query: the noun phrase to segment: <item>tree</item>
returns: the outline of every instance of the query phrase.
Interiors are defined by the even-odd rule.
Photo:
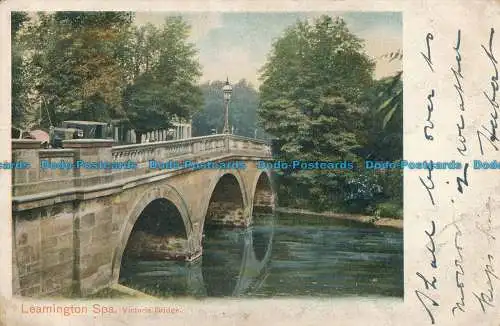
[[[396,75],[384,78],[375,82],[372,88],[367,91],[363,99],[366,110],[364,114],[364,120],[365,128],[364,132],[365,144],[359,154],[369,160],[393,161],[402,159],[403,152],[403,134],[402,83],[400,77],[401,73],[399,71]]]
[[[262,70],[261,102],[258,113],[263,129],[278,139],[282,159],[289,160],[333,161],[343,160],[360,161],[357,151],[362,145],[362,132],[363,128],[362,111],[359,107],[365,90],[373,84],[372,76],[375,65],[364,52],[362,41],[349,31],[344,21],[340,18],[333,19],[328,16],[322,16],[313,23],[299,22],[286,30],[283,36],[274,43],[271,55]],[[301,190],[302,195],[314,201],[314,206],[318,208],[341,198],[339,191],[344,183],[348,181],[349,173],[338,174],[326,174],[322,171],[307,171],[285,171],[285,174],[294,173],[292,177],[285,178],[284,182],[296,184],[296,188],[308,189],[308,194]]]
[[[189,27],[180,17],[172,17],[166,19],[162,29],[157,29],[151,25],[135,30],[137,49],[129,63],[132,67],[133,82],[126,88],[123,99],[123,105],[128,120],[136,132],[138,141],[142,133],[157,129],[165,129],[170,127],[172,117],[183,118],[189,118],[202,104],[201,92],[196,83],[201,73],[199,64],[195,57],[196,50],[193,44],[187,42]]]
[[[112,119],[128,120],[130,126],[140,134],[154,129],[169,128],[171,117],[189,118],[201,103],[201,94],[196,83],[200,74],[200,67],[194,56],[196,52],[193,45],[186,42],[189,28],[180,18],[168,18],[161,29],[151,25],[140,27],[132,26],[133,14],[128,12],[57,12],[48,14],[40,12],[35,19],[25,26],[16,41],[19,57],[23,58],[23,80],[30,84],[25,87],[31,105],[22,107],[16,104],[13,109],[16,121],[35,120],[31,111],[36,107],[38,112],[43,112],[43,119],[34,124],[41,126],[58,125],[61,121],[70,119],[108,121]],[[15,21],[12,28],[21,24]]]
[[[403,96],[402,71],[398,71],[392,76],[384,78],[375,82],[372,88],[367,91],[364,98],[364,102],[367,109],[364,115],[365,127],[365,136],[366,142],[361,151],[361,155],[370,160],[391,161],[397,161],[403,159]],[[374,182],[381,186],[383,193],[383,201],[376,209],[383,214],[391,214],[388,216],[398,216],[402,217],[403,203],[403,172],[400,170],[388,170],[383,173],[378,173],[369,175]],[[386,54],[381,58],[386,58],[390,61],[397,60],[402,60],[402,50]]]
[[[22,123],[27,120],[26,113],[26,107],[27,105],[26,96],[28,89],[28,81],[26,77],[22,53],[23,53],[23,48],[19,41],[19,32],[23,25],[29,21],[29,18],[27,14],[23,12],[11,12],[11,27],[12,49],[12,63],[11,67],[12,75],[12,124],[19,127],[24,128],[26,127],[26,123]]]
[[[25,22],[29,21],[29,17],[27,13],[25,12],[17,12],[13,11],[11,14],[11,36],[14,37],[18,34],[17,33]]]
[[[146,73],[150,73],[158,61],[161,48],[160,30],[156,26],[150,23],[140,26],[134,26],[128,30],[124,44],[125,50],[127,54],[124,58],[124,64],[128,73],[127,78],[128,84],[133,84],[136,79],[142,74]]]
[[[403,97],[402,74],[402,70],[393,76],[385,80],[385,84],[386,88],[380,93],[379,97],[385,100],[382,103],[378,108],[378,111],[383,114],[383,127],[385,127],[392,119],[399,120],[399,117],[402,117],[403,105]]]
[[[106,12],[102,11],[90,12],[66,11],[59,11],[54,14],[55,20],[76,29],[80,28],[84,28],[88,26],[93,26],[97,28],[101,27],[104,28],[113,28],[125,26],[131,24],[135,15],[130,12]]]
[[[204,104],[202,109],[194,115],[192,120],[193,134],[195,136],[211,135],[214,130],[221,132],[224,124],[224,107],[222,89],[225,82],[221,81],[204,82],[200,87],[203,95]],[[232,111],[230,110],[230,116]]]
[[[383,117],[383,127],[385,128],[390,121],[394,118],[394,120],[398,121],[402,119],[403,103],[403,98],[402,71],[398,71],[392,76],[384,79],[382,86],[378,95],[380,100],[377,112],[381,113]],[[388,59],[390,62],[396,60],[402,61],[403,57],[402,50],[398,50],[398,51],[385,54],[381,57]]]
[[[230,104],[229,115],[229,123],[230,127],[234,127],[236,134],[248,137],[253,137],[257,134],[259,138],[265,137],[264,133],[257,125],[257,109],[259,101],[258,93],[252,85],[244,79],[233,85],[233,91]],[[214,129],[221,132],[224,124],[224,108],[222,88],[226,81],[213,81],[202,84],[201,87],[203,93],[204,103],[203,109],[193,116],[193,134],[199,136],[211,134]]]
[[[367,109],[364,114],[365,132],[364,136],[365,140],[365,145],[360,153],[365,158],[375,160],[392,161],[402,159],[403,141],[403,96],[402,71],[397,71],[394,75],[375,81],[371,88],[367,90],[362,98],[363,106]],[[385,54],[378,59],[388,59],[390,62],[396,60],[402,60],[402,50]]]
[[[359,146],[356,133],[361,112],[356,107],[365,89],[371,85],[374,64],[362,51],[362,42],[348,30],[343,20],[339,18],[334,20],[327,16],[322,16],[312,25],[306,22],[299,22],[293,27],[288,29],[283,37],[274,44],[271,56],[263,69],[259,114],[263,128],[282,142],[282,151],[295,158],[338,159],[349,159],[355,148]]]
[[[40,13],[35,21],[27,27],[23,36],[24,56],[29,66],[29,72],[32,81],[31,90],[45,113],[45,120],[40,123],[46,127],[50,124],[56,124],[66,119],[105,120],[123,115],[121,104],[122,91],[125,85],[125,71],[121,62],[123,46],[122,42],[125,31],[130,27],[132,14],[120,12],[58,12],[49,14]]]

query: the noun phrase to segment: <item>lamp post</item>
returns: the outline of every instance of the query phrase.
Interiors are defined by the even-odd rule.
[[[228,78],[227,78],[226,82],[222,89],[223,91],[225,106],[225,116],[223,132],[224,134],[228,134],[229,132],[229,125],[228,121],[229,109],[229,102],[231,97],[232,91],[232,87],[229,83]]]

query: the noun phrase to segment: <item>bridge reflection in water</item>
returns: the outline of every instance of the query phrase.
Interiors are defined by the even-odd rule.
[[[323,218],[313,215],[287,215],[279,214],[277,218],[270,217],[272,223],[267,227],[261,218],[256,226],[246,229],[215,229],[205,230],[203,257],[198,261],[191,263],[164,261],[147,261],[143,258],[133,261],[127,261],[122,271],[121,282],[125,285],[156,296],[177,296],[210,297],[233,296],[258,297],[311,297],[378,296],[402,297],[404,292],[403,255],[403,234],[400,230],[376,227],[354,221]]]
[[[272,249],[276,219],[274,214],[259,214],[253,217],[253,225],[247,228],[231,229],[214,226],[206,226],[203,241],[203,256],[193,262],[176,261],[128,255],[124,255],[120,272],[120,283],[145,292],[152,295],[163,296],[223,297],[228,296],[241,296],[257,290],[263,283],[267,275]]]

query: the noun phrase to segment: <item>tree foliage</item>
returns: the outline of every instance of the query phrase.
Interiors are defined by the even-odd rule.
[[[274,137],[279,159],[310,161],[352,161],[358,165],[353,171],[287,170],[279,172],[281,205],[298,205],[321,210],[341,206],[348,210],[375,210],[373,206],[391,200],[401,206],[402,178],[400,171],[377,174],[361,169],[363,159],[392,160],[402,159],[402,72],[381,80],[373,80],[375,63],[364,52],[363,41],[351,32],[341,18],[323,16],[312,22],[300,21],[287,29],[273,44],[267,60],[261,71],[262,83],[258,92],[244,79],[233,85],[229,122],[236,134],[253,137],[257,129],[258,138]],[[200,86],[196,85],[201,73],[194,45],[188,42],[189,27],[180,17],[169,17],[162,26],[133,26],[133,14],[125,12],[70,12],[40,13],[32,20],[26,13],[12,12],[12,124],[25,128],[47,127],[68,119],[108,121],[112,119],[126,119],[138,134],[169,127],[173,117],[192,118],[194,135],[212,134],[212,129],[222,130],[224,113],[222,81],[208,82]],[[400,53],[389,58],[400,58]],[[205,100],[203,109],[197,112]]]
[[[13,41],[11,70],[12,74],[12,122],[18,127],[26,127],[26,124],[18,123],[29,119],[23,109],[27,103],[25,96],[28,88],[28,81],[24,72],[25,68],[23,65],[22,53],[22,49],[17,41],[19,38],[19,31],[23,25],[29,21],[29,18],[27,14],[22,12],[11,12],[11,37]]]
[[[349,31],[344,21],[340,18],[334,19],[328,16],[323,16],[312,23],[300,22],[286,31],[284,36],[275,42],[271,56],[263,69],[259,114],[262,125],[267,132],[278,137],[282,145],[281,150],[285,155],[297,159],[315,159],[320,160],[355,159],[354,152],[360,145],[356,131],[356,127],[360,121],[360,111],[357,105],[365,89],[371,85],[374,64],[363,51],[362,41]]]
[[[398,97],[401,93],[396,89],[383,99],[380,92],[388,90],[385,84],[394,82],[394,78],[381,81],[373,80],[374,62],[364,52],[363,41],[351,33],[342,19],[323,16],[312,22],[300,21],[286,30],[281,38],[274,43],[267,62],[262,70],[262,84],[260,91],[259,120],[265,131],[275,137],[280,159],[287,161],[295,160],[310,161],[351,161],[355,163],[355,169],[351,171],[297,170],[288,169],[279,173],[281,205],[302,206],[319,210],[342,207],[347,210],[373,210],[376,203],[394,198],[387,188],[395,185],[388,180],[399,180],[397,176],[376,174],[371,171],[365,171],[362,167],[366,154],[386,149],[379,157],[385,156],[392,160],[399,158],[397,151],[401,146],[395,148],[377,148],[380,144],[372,139],[384,139],[388,136],[399,136],[385,141],[384,145],[395,144],[401,140],[402,123],[398,125],[397,114]],[[388,107],[392,115],[384,120]],[[384,124],[389,126],[388,130],[383,129]],[[387,102],[388,97],[395,99]]]
[[[53,14],[39,13],[36,19],[23,31],[22,44],[22,54],[28,69],[26,73],[33,82],[29,90],[43,107],[44,120],[39,123],[47,127],[49,123],[55,124],[68,119],[97,120],[107,120],[121,115],[121,92],[124,86],[124,72],[119,60],[123,57],[118,41],[130,25],[130,13],[108,12],[58,12]]]
[[[237,83],[233,85],[233,90],[229,110],[229,122],[230,128],[234,127],[234,134],[250,137],[256,136],[262,139],[265,135],[262,130],[257,124],[257,108],[259,101],[259,94],[251,84],[243,78]],[[214,129],[218,132],[222,132],[224,121],[224,106],[222,88],[226,81],[214,81],[201,84],[204,100],[204,105],[202,110],[193,116],[193,134],[197,136],[212,134]]]
[[[13,15],[11,28],[18,32],[13,40],[13,74],[14,78],[13,97],[13,120],[15,124],[44,127],[57,124],[66,119],[108,121],[112,119],[128,119],[130,123],[139,133],[167,127],[172,116],[187,117],[202,104],[200,92],[196,84],[200,71],[193,45],[186,42],[189,28],[180,18],[169,18],[161,28],[150,25],[137,27],[132,24],[134,14],[127,12],[58,12],[54,13],[38,13],[35,19],[23,24],[25,16]]]
[[[129,58],[128,63],[133,81],[124,92],[123,105],[128,119],[136,132],[141,133],[156,129],[169,128],[172,117],[189,118],[202,104],[201,92],[196,82],[201,74],[201,68],[195,56],[196,52],[194,45],[187,42],[189,26],[178,17],[165,19],[165,24],[159,29],[150,24],[143,27],[137,28],[133,31],[135,42],[135,50]]]
[[[403,109],[401,72],[392,76],[384,78],[375,82],[372,88],[368,89],[363,99],[365,106],[368,108],[364,115],[364,121],[365,129],[363,134],[365,145],[359,154],[369,160],[393,161],[402,158],[403,150]]]

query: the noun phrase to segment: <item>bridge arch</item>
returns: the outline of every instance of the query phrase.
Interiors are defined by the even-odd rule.
[[[276,200],[275,195],[276,193],[274,185],[272,182],[271,173],[268,171],[263,171],[257,174],[253,182],[251,190],[252,192],[252,198],[251,209],[252,223],[253,221],[254,213],[275,213],[275,204]]]
[[[208,188],[208,196],[205,196],[201,212],[203,212],[203,217],[200,229],[200,240],[207,222],[216,222],[210,214],[215,214],[219,207],[221,211],[229,211],[233,216],[241,213],[241,223],[247,226],[249,217],[249,202],[250,202],[246,185],[242,176],[239,170],[229,172],[222,170],[212,180]],[[224,218],[218,220],[218,224],[224,224]],[[233,219],[230,224],[233,225],[237,224]]]
[[[149,189],[140,197],[135,202],[132,210],[125,219],[117,242],[113,252],[112,269],[112,277],[115,282],[119,280],[122,258],[135,226],[142,215],[150,207],[156,203],[166,204],[167,209],[171,211],[176,211],[182,220],[182,226],[184,229],[182,233],[186,240],[187,247],[189,252],[198,250],[192,243],[193,235],[193,227],[191,223],[190,214],[187,204],[175,188],[169,185],[160,185]]]

